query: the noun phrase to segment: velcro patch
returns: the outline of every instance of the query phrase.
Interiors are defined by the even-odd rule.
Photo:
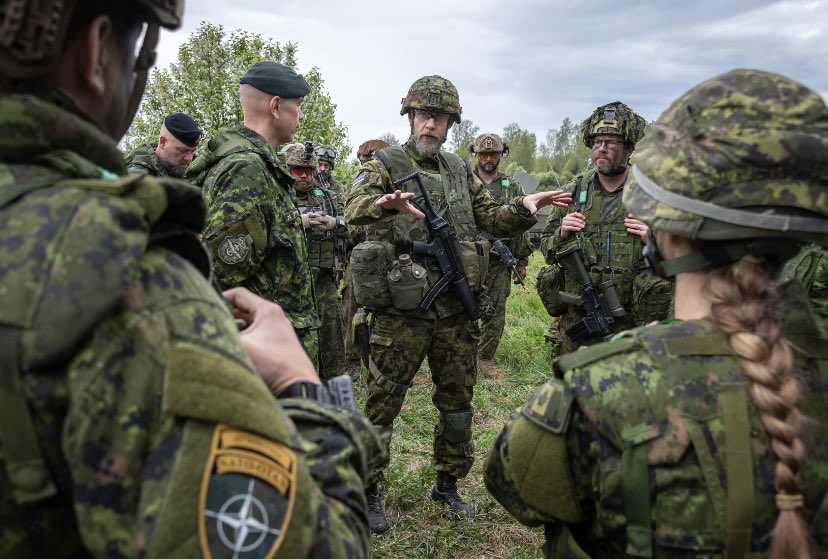
[[[357,185],[364,181],[366,176],[364,172],[359,174],[351,185],[352,187]]]
[[[201,487],[199,511],[199,538],[203,557],[210,559],[269,559],[274,557],[282,543],[292,514],[296,495],[296,456],[289,447],[255,434],[221,424],[216,427],[211,450]]]
[[[555,434],[560,434],[565,432],[568,426],[574,396],[570,388],[562,381],[558,379],[552,379],[537,389],[529,398],[521,410],[522,415],[537,425]]]
[[[247,242],[246,236],[242,235],[236,236],[227,236],[221,243],[217,251],[219,259],[225,264],[232,265],[242,262],[250,251],[250,243]]]

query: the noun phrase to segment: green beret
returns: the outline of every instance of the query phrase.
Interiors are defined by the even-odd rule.
[[[298,98],[307,96],[310,92],[310,87],[301,75],[297,74],[287,66],[271,61],[263,61],[252,66],[240,79],[240,84],[248,84],[265,93],[286,98]]]

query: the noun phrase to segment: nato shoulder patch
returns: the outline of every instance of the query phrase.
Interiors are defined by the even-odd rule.
[[[199,504],[199,539],[203,557],[210,559],[272,559],[284,540],[291,518],[296,497],[296,456],[289,447],[255,434],[221,424],[216,427],[207,466],[202,482]]]
[[[574,396],[570,388],[562,380],[552,379],[537,389],[529,398],[521,410],[522,415],[540,427],[555,434],[560,434],[565,432],[568,426]]]
[[[228,236],[221,242],[217,252],[219,258],[224,264],[233,265],[242,262],[249,252],[250,247],[244,235]]]

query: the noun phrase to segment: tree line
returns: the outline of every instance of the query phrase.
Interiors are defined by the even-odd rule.
[[[156,142],[163,119],[169,114],[183,112],[191,116],[207,133],[243,122],[243,116],[238,96],[238,79],[251,65],[264,60],[277,61],[298,71],[298,45],[294,43],[283,44],[243,30],[226,31],[223,26],[202,22],[179,49],[177,60],[166,68],[154,70],[148,82],[145,95],[138,113],[124,140],[124,149],[127,154],[140,144]],[[511,122],[500,134],[510,147],[509,157],[502,162],[502,170],[508,174],[525,171],[540,179],[538,190],[551,190],[563,186],[588,167],[590,152],[581,142],[577,124],[566,117],[558,128],[549,129],[540,145],[535,134]],[[347,159],[351,152],[347,126],[336,118],[337,106],[324,88],[325,82],[318,68],[314,67],[303,74],[312,91],[301,104],[305,116],[295,140],[332,146],[341,157],[334,171],[337,179],[346,184],[350,183],[358,172],[359,165],[355,158]],[[451,128],[449,149],[462,158],[470,157],[468,146],[481,131],[472,120],[465,119]],[[396,146],[400,141],[389,132],[379,137]]]

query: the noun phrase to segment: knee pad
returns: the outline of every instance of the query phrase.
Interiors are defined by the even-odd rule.
[[[445,413],[441,414],[441,421],[443,424],[443,437],[450,443],[457,444],[467,442],[471,437],[471,429],[473,414],[473,409]]]

